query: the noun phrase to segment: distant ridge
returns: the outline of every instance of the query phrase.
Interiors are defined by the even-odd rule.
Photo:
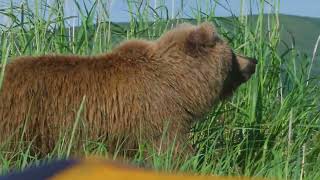
[[[280,18],[281,32],[281,39],[291,45],[293,43],[292,41],[292,37],[294,37],[295,45],[297,49],[306,54],[311,55],[315,45],[317,39],[320,34],[320,18],[306,17],[289,15],[285,15],[281,14],[279,18]]]
[[[302,53],[307,53],[305,54],[311,55],[315,44],[317,39],[320,34],[320,18],[314,17],[302,16],[282,14],[279,14],[281,33],[281,38],[285,43],[291,47],[294,44],[297,49]],[[128,22],[115,22],[113,23],[118,24],[124,27],[128,25]],[[253,15],[248,18],[254,21],[257,19],[258,15]],[[188,21],[196,21],[193,19],[182,19]],[[233,17],[216,17],[221,18],[228,19]],[[269,14],[265,14],[266,17]],[[283,48],[285,47],[280,47]]]

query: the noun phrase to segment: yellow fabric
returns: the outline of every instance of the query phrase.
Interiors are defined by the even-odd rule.
[[[199,176],[183,174],[177,174],[161,173],[153,171],[140,169],[136,168],[127,167],[119,165],[112,163],[106,163],[105,161],[93,160],[87,160],[82,163],[80,163],[69,168],[51,178],[51,180],[88,180],[86,179],[93,180],[236,180],[263,179],[261,178],[237,177],[210,176]]]

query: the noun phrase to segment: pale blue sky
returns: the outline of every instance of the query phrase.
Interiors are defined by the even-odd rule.
[[[280,0],[280,13],[295,15],[303,16],[320,17],[320,0]],[[129,14],[127,12],[127,0],[100,0],[103,2],[111,2],[111,21],[128,21]],[[206,3],[209,0],[184,0],[184,11],[183,16],[186,17],[189,15],[192,15],[192,9],[197,8],[196,4],[200,4],[203,9],[207,8]],[[179,11],[180,7],[180,0],[150,0],[152,6],[154,7],[154,3],[156,2],[159,4],[160,1],[164,1],[169,10],[169,16],[175,15]],[[239,14],[240,10],[240,0],[219,0],[220,3],[225,7],[231,10],[235,15]],[[65,11],[67,15],[77,15],[77,12],[75,11],[74,0],[65,0],[66,5],[65,7]],[[257,7],[256,0],[242,0],[245,4],[245,11],[249,13],[249,6],[250,2],[252,2],[253,13],[257,12],[259,7]],[[229,16],[231,12],[229,12],[222,7],[218,5],[216,9],[216,16]],[[31,5],[42,0],[12,0],[17,5],[24,1],[26,1]],[[0,9],[4,8],[9,5],[10,0],[0,0]],[[6,18],[0,15],[0,23],[5,25]],[[93,0],[77,0],[81,5],[85,1],[87,3]],[[265,12],[270,12],[270,6],[266,5],[265,8]],[[273,4],[274,0],[267,0]],[[55,0],[46,0],[49,2],[53,2]],[[213,2],[215,0],[210,0]]]

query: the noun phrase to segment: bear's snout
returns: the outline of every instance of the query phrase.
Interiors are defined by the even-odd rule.
[[[248,65],[244,68],[243,72],[243,74],[244,72],[249,79],[253,73],[254,74],[256,70],[256,66],[258,62],[256,59],[250,59]]]
[[[245,57],[238,55],[237,54],[237,58],[236,58],[238,63],[240,72],[242,75],[244,79],[244,81],[246,81],[255,73],[256,67],[256,66],[258,62],[256,59],[252,58]]]

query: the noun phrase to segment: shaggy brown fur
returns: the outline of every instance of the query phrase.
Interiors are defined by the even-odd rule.
[[[0,100],[0,142],[4,142],[17,128],[25,125],[23,140],[28,141],[33,141],[39,151],[45,153],[51,150],[57,142],[62,129],[73,126],[81,102],[84,96],[86,97],[83,118],[80,123],[83,129],[80,133],[89,139],[106,138],[110,148],[114,147],[117,142],[125,139],[124,149],[135,149],[140,139],[156,144],[160,142],[165,126],[170,140],[176,139],[178,145],[186,141],[189,128],[195,120],[204,116],[214,105],[218,100],[231,94],[242,83],[248,80],[254,72],[256,61],[251,61],[244,57],[236,56],[226,43],[219,38],[212,25],[208,23],[204,23],[198,26],[183,24],[166,33],[156,41],[132,40],[122,43],[110,53],[89,57],[67,56],[56,55],[35,57],[19,57],[7,65]],[[16,142],[21,135],[12,136],[11,142]]]

